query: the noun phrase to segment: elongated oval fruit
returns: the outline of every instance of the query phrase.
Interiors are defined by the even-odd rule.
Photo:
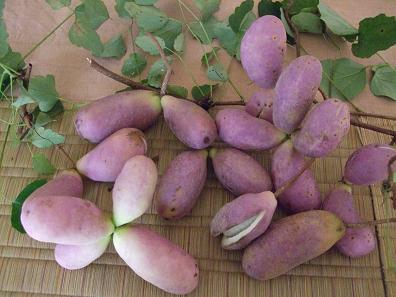
[[[337,147],[349,130],[350,124],[350,114],[347,104],[337,99],[328,99],[314,106],[311,111],[307,114],[302,124],[301,130],[292,135],[292,141],[295,148],[301,153],[306,156],[313,157],[323,157],[327,155]]]
[[[145,280],[159,288],[169,293],[176,294],[187,294],[193,291],[198,285],[199,273],[198,266],[194,258],[181,248],[165,238],[143,226],[136,225],[136,226],[127,225],[116,229],[113,238],[114,246],[118,254],[135,273]]]
[[[284,274],[295,267],[312,259],[324,253],[334,245],[345,233],[345,227],[342,221],[336,216],[330,212],[319,210],[311,210],[313,211],[304,212],[283,218],[270,225],[266,232],[245,249],[242,259],[242,266],[245,273],[254,278],[260,280],[268,280]]]
[[[110,235],[114,229],[111,218],[102,211],[92,202],[75,197],[65,196],[37,196],[39,197],[28,198],[24,203],[22,207],[21,221],[24,228],[29,236],[38,241],[69,245],[81,245],[93,243]]]
[[[273,122],[273,103],[275,95],[274,89],[260,89],[253,94],[250,98],[245,107],[245,111],[255,117],[263,119],[271,123]]]
[[[83,184],[82,179],[78,172],[72,169],[68,170],[64,170],[58,174],[51,180],[41,187],[39,188],[30,195],[29,198],[33,197],[42,196],[63,196],[82,197],[83,193]]]
[[[157,169],[155,163],[148,157],[141,155],[139,156],[134,156],[126,162],[115,182],[112,193],[113,205],[113,219],[116,226],[119,226],[131,222],[142,215],[151,205],[156,186],[158,175]]]
[[[161,113],[160,96],[154,92],[143,90],[135,90],[133,91],[121,92],[97,100],[81,108],[76,115],[75,120],[75,126],[78,133],[81,137],[93,143],[98,143],[115,132],[123,128],[136,128],[141,130],[145,130],[153,124]]]
[[[164,117],[167,124],[172,131],[179,140],[189,147],[195,149],[202,149],[207,147],[217,139],[217,129],[214,121],[208,113],[202,108],[196,104],[188,101],[170,96],[163,96],[161,99],[161,104],[164,111]]]
[[[281,20],[273,15],[267,15],[259,18],[253,22],[242,38],[240,49],[241,63],[249,78],[259,86],[263,88],[269,88],[274,86],[281,72],[284,57],[286,49],[286,32]]]
[[[354,152],[348,159],[345,166],[344,174],[344,178],[347,182],[358,185],[368,185],[382,182],[388,178],[388,163],[392,157],[396,156],[396,148],[385,144],[370,144],[361,147]],[[396,162],[394,162],[392,168],[396,173]]]
[[[289,213],[294,213],[316,209],[319,209],[321,205],[321,196],[319,188],[313,175],[312,171],[308,168],[300,177],[281,194],[278,197],[278,201],[282,208]],[[274,152],[271,157],[271,174],[276,190],[280,188],[304,168],[306,162],[303,156],[299,152],[294,149],[290,139],[280,145]]]
[[[72,270],[84,268],[100,257],[105,251],[110,241],[111,235],[91,244],[81,245],[67,245],[57,244],[54,253],[56,262],[62,267],[66,269]]]
[[[272,184],[270,176],[260,163],[244,152],[231,148],[220,149],[212,148],[209,154],[212,161],[213,167],[217,178],[224,187],[237,196],[249,193],[259,193],[272,190]]]
[[[218,112],[216,116],[216,122],[218,129],[220,138],[225,142],[234,147],[243,150],[267,150],[276,146],[282,142],[286,138],[286,134],[285,134],[270,123],[264,120],[256,118],[242,110],[233,108],[227,108]]]
[[[111,135],[84,156],[77,162],[76,167],[79,172],[89,178],[95,181],[112,182],[117,178],[127,160],[136,155],[144,155],[147,150],[147,145],[144,134],[140,130],[133,128],[126,128],[118,131]]]
[[[245,194],[226,204],[220,209],[214,217],[211,223],[211,235],[214,236],[223,235],[221,246],[226,249],[232,250],[244,248],[246,246],[253,240],[266,231],[271,221],[277,205],[277,202],[273,193],[268,191],[255,194]]]
[[[321,81],[322,71],[322,67],[320,61],[315,57],[306,55],[299,57],[291,62],[285,70],[281,74],[276,84],[275,91],[276,95],[273,104],[273,121],[275,126],[287,133],[293,132],[301,123],[305,115],[310,108]]]
[[[156,200],[156,209],[159,215],[166,219],[178,219],[189,214],[194,206],[202,191],[206,180],[207,172],[207,159],[208,153],[205,149],[198,151],[187,151],[180,154],[173,160],[172,160],[161,179]]]
[[[361,227],[347,228],[345,234],[336,244],[337,249],[343,254],[350,257],[359,257],[364,256],[372,252],[376,247],[376,240],[373,232],[370,227],[366,226],[367,227]],[[338,216],[343,222],[348,224],[355,223],[360,223],[361,219],[357,210],[354,204],[351,187],[345,184],[341,184],[331,191],[329,193],[323,203],[323,209],[331,212]]]

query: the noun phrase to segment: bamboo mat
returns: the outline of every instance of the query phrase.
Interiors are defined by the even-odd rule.
[[[152,209],[138,221],[153,229],[184,248],[197,259],[201,271],[199,286],[190,296],[261,296],[282,297],[291,296],[320,297],[351,296],[396,296],[396,276],[386,266],[382,271],[381,266],[386,265],[386,255],[384,251],[384,237],[385,227],[380,227],[376,230],[379,246],[370,256],[357,259],[350,259],[341,255],[334,250],[294,269],[285,275],[270,281],[260,282],[249,278],[243,274],[240,265],[241,253],[224,251],[220,247],[220,240],[210,237],[208,227],[213,216],[220,207],[233,197],[218,184],[210,168],[208,180],[198,203],[190,216],[175,222],[167,222],[159,218]],[[164,292],[145,282],[134,274],[115,253],[114,249],[111,245],[103,256],[85,269],[74,271],[67,271],[58,266],[54,260],[53,245],[40,243],[13,230],[10,224],[10,214],[12,201],[24,186],[36,178],[31,163],[29,150],[25,145],[14,146],[11,138],[7,145],[1,176],[0,231],[0,296],[132,296],[136,297],[167,296]],[[329,191],[341,177],[343,165],[351,152],[362,144],[377,142],[390,142],[388,138],[369,132],[353,128],[347,137],[336,151],[326,158],[315,162],[313,168],[322,192]],[[159,156],[158,166],[161,175],[171,159],[186,148],[172,135],[162,118],[147,133],[150,157]],[[367,220],[385,217],[383,202],[379,187],[355,187],[354,194],[362,217]],[[53,124],[53,129],[66,136],[65,149],[75,161],[92,147],[77,136],[71,123],[74,112],[67,111],[62,120]],[[84,179],[84,198],[93,201],[103,209],[111,211],[111,184],[96,184]],[[49,149],[44,152],[54,165],[59,168],[68,168],[68,160],[54,150]],[[268,168],[268,152],[252,154]],[[8,118],[9,111],[4,104],[0,104],[0,118]],[[396,233],[393,229],[391,236],[393,257],[396,252]],[[371,123],[390,127],[390,122],[379,120],[370,120]],[[4,141],[5,125],[1,124],[0,146]]]

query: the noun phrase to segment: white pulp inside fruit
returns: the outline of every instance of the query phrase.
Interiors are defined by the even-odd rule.
[[[228,246],[237,242],[251,232],[258,224],[263,218],[265,215],[266,211],[264,210],[251,217],[239,224],[232,227],[224,232],[223,235],[222,241],[221,243],[223,247]]]

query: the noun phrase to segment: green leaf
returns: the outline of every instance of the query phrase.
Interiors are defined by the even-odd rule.
[[[93,30],[97,30],[105,21],[109,19],[109,15],[106,7],[102,0],[83,0],[82,4],[76,7],[75,11],[76,17],[76,22],[80,24],[82,23],[86,25]]]
[[[281,20],[285,28],[288,38],[289,41],[289,36],[294,42],[294,34],[290,26],[285,17],[284,10],[282,7],[280,10],[281,16]]]
[[[135,2],[139,5],[149,5],[147,6],[155,4],[158,0],[135,0]]]
[[[159,60],[158,60],[152,65],[150,69],[147,77],[148,83],[151,86],[157,88],[161,87],[162,81],[166,73],[166,67],[162,59],[161,59]],[[168,57],[168,62],[171,63],[172,59]]]
[[[216,12],[218,11],[220,3],[220,0],[194,0],[195,5],[197,6],[201,13],[201,19],[204,20],[208,19],[210,17]]]
[[[193,36],[198,39],[201,43],[206,44],[210,44],[215,36],[215,30],[218,25],[220,22],[214,17],[210,17],[209,19],[204,22],[200,22],[203,24],[202,25],[198,22],[193,22],[189,24],[189,26],[190,30],[194,33]],[[205,33],[206,30],[206,35]]]
[[[328,28],[336,35],[341,36],[356,36],[358,32],[354,27],[349,24],[349,23],[333,10],[327,6],[327,5],[322,2],[320,2],[318,6],[319,11],[321,20],[323,20]]]
[[[315,11],[319,3],[319,0],[285,0],[284,2],[283,0],[283,5],[284,9],[288,10],[289,14],[292,15],[300,13],[302,11]]]
[[[0,21],[0,58],[4,57],[8,53],[9,49],[8,40],[8,35],[5,23],[2,18]]]
[[[71,42],[78,47],[82,47],[91,51],[93,55],[98,56],[102,53],[104,48],[99,36],[96,31],[92,29],[87,25],[83,23],[79,23],[75,22],[71,27],[68,34]]]
[[[24,68],[25,62],[24,62],[21,54],[17,52],[13,52],[9,47],[9,50],[5,56],[1,58],[0,59],[0,63],[18,72]],[[10,84],[10,79],[9,74],[4,74],[4,70],[1,66],[0,69],[0,77],[2,77],[2,79],[0,82],[0,87],[2,91]]]
[[[216,64],[208,66],[207,75],[210,80],[219,81],[220,81],[224,82],[228,80],[228,75],[225,69],[224,68],[221,64]]]
[[[48,114],[43,112],[39,112],[34,122],[37,126],[41,126],[42,127],[53,121],[53,120]]]
[[[46,2],[50,5],[53,10],[58,10],[64,7],[69,7],[71,4],[71,0],[46,0]]]
[[[126,2],[124,8],[130,15],[138,24],[139,28],[147,32],[153,32],[163,27],[168,21],[167,15],[157,8],[152,6],[141,6],[133,2]]]
[[[28,91],[24,90],[23,91],[22,97],[28,97],[37,102],[41,111],[47,112],[51,110],[55,105],[59,99],[59,95],[55,87],[55,79],[53,75],[48,75],[46,76],[35,76],[30,79],[29,87]]]
[[[151,55],[159,55],[159,53],[158,49],[156,45],[151,38],[146,35],[140,35],[135,38],[135,44],[139,47],[145,52],[149,53]],[[165,47],[165,43],[163,39],[159,37],[156,36],[155,38],[157,39],[162,49],[163,48]]]
[[[134,2],[134,0],[116,0],[116,3],[114,7],[120,17],[124,18],[126,17],[130,17],[129,13],[126,11],[124,7],[125,3],[130,2]]]
[[[239,44],[239,38],[237,34],[232,30],[230,26],[224,23],[219,23],[214,30],[216,38],[218,39],[220,44],[227,52],[230,56],[234,56],[236,55]]]
[[[112,38],[104,44],[104,49],[102,53],[101,52],[100,57],[107,58],[113,57],[118,59],[124,56],[126,52],[126,46],[121,34],[118,35]]]
[[[126,59],[123,66],[121,71],[124,75],[133,77],[141,73],[145,68],[147,64],[147,62],[145,58],[142,54],[138,53],[133,53]]]
[[[28,104],[35,103],[35,100],[28,96],[21,96],[16,99],[11,105],[17,108],[18,108],[24,105]]]
[[[280,2],[272,2],[272,0],[261,0],[258,5],[258,14],[260,17],[266,15],[273,15],[279,18],[280,18],[280,9],[282,5]]]
[[[388,64],[380,64],[382,65],[377,65],[372,68],[374,75],[371,81],[370,87],[373,94],[377,96],[385,96],[390,98],[396,101],[396,69]]]
[[[327,96],[338,98],[345,100],[351,100],[357,96],[364,88],[366,83],[366,75],[365,66],[346,58],[340,58],[342,59],[333,60],[329,59],[321,61],[323,70],[321,88]]]
[[[12,227],[21,233],[26,233],[26,232],[23,227],[20,219],[22,207],[26,199],[36,190],[48,182],[44,179],[39,179],[41,180],[36,180],[26,186],[18,195],[12,204],[11,221],[11,223]]]
[[[55,173],[56,169],[50,162],[47,158],[43,153],[35,153],[34,155],[33,153],[32,159],[33,169],[37,172],[42,175],[51,175]]]
[[[323,28],[321,20],[318,16],[312,13],[306,12],[300,12],[292,17],[291,19],[294,24],[300,32],[305,32],[309,33],[320,34],[323,32]]]
[[[203,54],[201,58],[201,64],[204,66],[208,66],[208,65],[215,57],[215,53],[216,53],[222,48],[218,47],[213,47],[212,51],[210,51],[206,53]]]
[[[182,98],[187,98],[188,94],[188,90],[184,87],[182,86],[172,85],[168,85],[166,91],[168,95],[170,95]]]
[[[176,38],[174,42],[173,48],[178,52],[180,53],[184,51],[184,40],[185,38],[183,33],[180,33]]]
[[[357,41],[357,43],[352,44],[352,51],[355,56],[362,58],[367,58],[378,52],[378,51],[385,50],[392,46],[396,44],[396,17],[393,16],[389,17],[383,14],[380,14],[373,18],[367,18],[362,20],[359,24],[359,31]]]
[[[164,26],[160,29],[152,33],[154,35],[162,39],[165,43],[166,48],[168,48],[172,50],[174,49],[174,44],[176,39],[182,31],[182,24],[180,21],[170,18],[169,17],[168,21],[165,26]],[[167,50],[165,48],[165,53],[168,54]]]
[[[242,21],[247,13],[251,11],[252,10],[254,5],[254,1],[252,0],[246,0],[241,3],[240,6],[236,7],[234,13],[229,16],[229,24],[232,29],[235,33],[238,33],[240,29]]]
[[[57,133],[50,129],[46,129],[42,127],[35,126],[33,130],[29,135],[29,139],[32,143],[34,145],[39,148],[48,148],[54,145],[64,143],[65,139],[64,136],[61,135]]]
[[[210,98],[213,92],[218,85],[218,84],[211,85],[205,84],[206,85],[194,86],[191,91],[191,92],[193,99],[198,100],[200,100]]]
[[[56,117],[64,112],[64,107],[61,101],[57,101],[57,102],[53,108],[50,111],[46,112],[41,112],[38,106],[34,109],[32,113],[33,117],[33,122],[34,122],[36,126],[44,126],[49,123],[53,121]]]
[[[252,12],[248,12],[243,19],[241,25],[240,24],[240,29],[238,33],[242,35],[241,37],[242,39],[243,35],[254,21],[256,20],[256,15]]]

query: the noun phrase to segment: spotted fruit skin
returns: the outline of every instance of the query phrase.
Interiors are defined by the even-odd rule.
[[[263,119],[273,124],[273,105],[275,94],[274,89],[260,89],[254,93],[250,98],[245,107],[245,111],[255,117]]]

